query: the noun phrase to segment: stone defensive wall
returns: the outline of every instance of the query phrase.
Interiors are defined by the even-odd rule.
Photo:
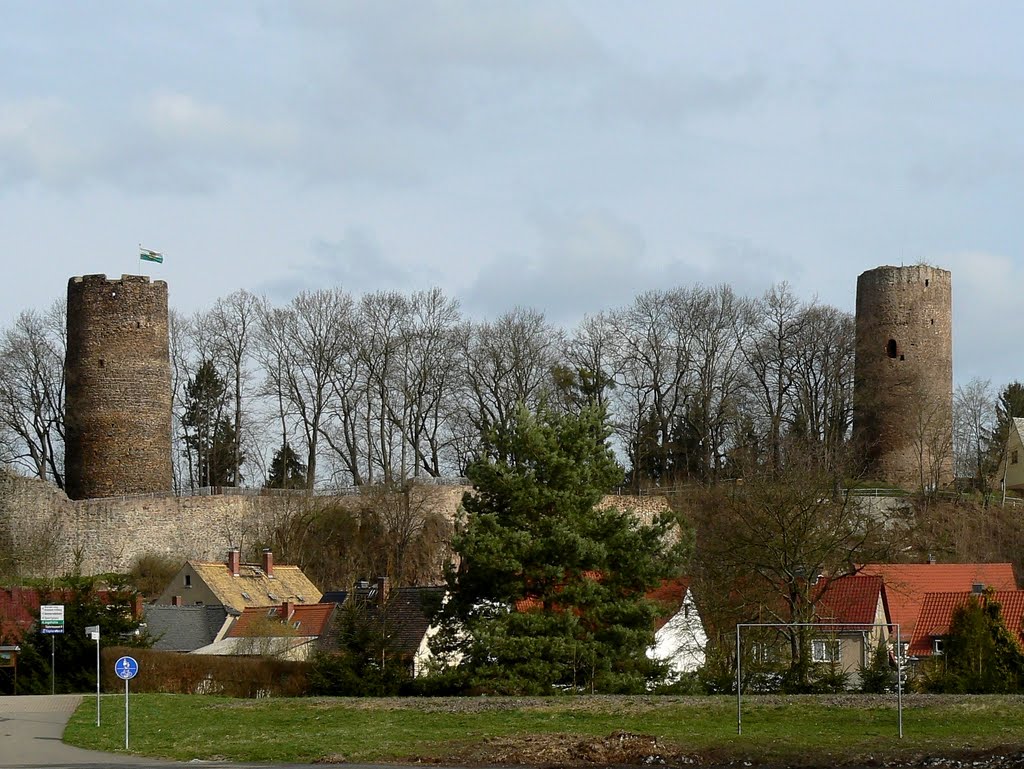
[[[311,497],[301,492],[269,495],[255,493],[234,495],[186,496],[163,494],[72,501],[52,483],[0,471],[0,546],[11,547],[20,574],[43,577],[76,571],[83,574],[128,571],[140,555],[153,554],[179,559],[220,561],[227,549],[238,546],[247,557],[259,537],[278,522],[313,505],[339,504],[347,507],[368,501],[359,494]],[[415,501],[424,511],[439,512],[453,521],[467,486],[414,485]],[[601,504],[634,511],[643,521],[650,521],[657,513],[669,510],[665,497],[610,495]]]

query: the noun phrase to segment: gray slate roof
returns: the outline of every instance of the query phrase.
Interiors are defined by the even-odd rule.
[[[153,649],[166,651],[189,652],[212,643],[225,622],[229,612],[222,606],[209,605],[203,606],[184,606],[152,605],[144,608],[144,620],[149,634],[155,641]]]

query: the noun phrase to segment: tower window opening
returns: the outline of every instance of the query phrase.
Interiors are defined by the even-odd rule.
[[[103,368],[105,365],[105,360],[101,358],[101,359],[98,360],[98,364],[100,368]]]
[[[927,288],[929,285],[929,279],[926,278],[925,281],[925,287]]]
[[[903,361],[905,360],[905,356],[903,354],[899,355],[899,361]]]
[[[893,359],[897,357],[897,343],[895,339],[890,339],[887,344],[886,350],[888,357]]]

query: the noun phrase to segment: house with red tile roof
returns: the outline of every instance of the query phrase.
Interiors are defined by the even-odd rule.
[[[73,600],[73,590],[62,588],[52,590],[14,586],[0,589],[0,642],[19,643],[31,629],[39,613],[40,604],[54,604],[67,603]],[[120,603],[127,600],[123,593],[114,593],[105,589],[95,591],[96,598],[103,604]],[[142,618],[142,596],[135,596],[129,607],[127,603],[123,604],[131,611],[132,617]]]
[[[1024,643],[1024,591],[1014,590],[984,592],[968,591],[928,593],[924,599],[921,610],[909,648],[909,654],[914,658],[921,659],[942,653],[942,645],[949,632],[950,625],[954,611],[973,598],[980,601],[984,604],[990,601],[999,602],[1003,619],[1007,627],[1020,641]]]
[[[337,607],[334,603],[300,604],[287,601],[276,607],[250,607],[243,610],[221,640],[195,650],[193,654],[271,656],[294,661],[308,660],[314,652],[326,642]]]
[[[677,678],[683,673],[695,671],[704,664],[707,641],[707,635],[691,590],[691,577],[681,577],[664,581],[657,587],[647,592],[644,597],[658,605],[660,611],[655,620],[655,642],[646,652],[648,659],[655,659],[668,665],[670,677]],[[516,612],[537,611],[544,607],[540,598],[528,597],[515,601]],[[600,572],[584,572],[583,576],[597,580],[601,578]]]
[[[850,675],[854,683],[861,667],[867,666],[875,649],[888,641],[890,618],[885,584],[881,577],[857,574],[819,580],[819,589],[815,606],[815,622],[819,626],[811,643],[812,661],[818,663],[836,663],[843,672]]]
[[[884,580],[891,623],[900,625],[900,633],[905,649],[915,634],[915,630],[927,594],[935,592],[969,592],[979,586],[999,591],[1012,591],[1018,589],[1012,563],[991,563],[943,564],[929,563],[865,564],[857,573],[866,576],[879,576]]]
[[[704,665],[707,642],[707,635],[691,589],[691,580],[688,576],[664,581],[657,589],[647,592],[646,597],[660,606],[661,611],[655,623],[655,642],[647,651],[647,657],[669,664],[669,678],[677,678],[684,673],[693,672]]]

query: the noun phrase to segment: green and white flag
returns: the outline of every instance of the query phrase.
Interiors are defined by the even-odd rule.
[[[163,255],[164,254],[140,247],[140,260],[145,261],[159,263],[163,263]]]

